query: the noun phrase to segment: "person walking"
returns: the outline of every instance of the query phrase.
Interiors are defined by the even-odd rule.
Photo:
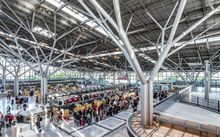
[[[133,112],[136,112],[137,110],[138,100],[136,99],[134,99],[134,100],[133,104],[134,102],[133,107]]]
[[[11,108],[8,104],[7,109],[7,113],[10,113]]]
[[[76,124],[78,128],[81,124],[80,121],[81,117],[77,111],[75,118],[76,120]]]
[[[43,119],[39,116],[37,116],[36,125],[39,130],[41,128],[41,124],[40,123],[42,120]]]
[[[12,99],[11,102],[11,106],[15,105],[14,104],[14,99]]]
[[[40,97],[36,96],[36,103],[39,103],[39,98]]]
[[[45,137],[45,132],[40,129],[39,132],[39,137]]]
[[[5,116],[3,115],[1,115],[1,127],[4,128],[5,126]]]
[[[5,120],[6,124],[7,129],[10,125],[9,123],[9,119],[8,115],[5,116],[6,120],[5,118],[6,122]]]
[[[7,95],[7,99],[10,100],[10,93],[8,91]]]
[[[9,125],[12,126],[12,121],[14,120],[14,116],[11,114],[9,114]]]
[[[0,137],[2,137],[2,123],[0,123]]]
[[[85,126],[86,120],[85,121],[85,117],[84,114],[81,118],[81,126]]]
[[[87,116],[85,117],[87,117],[87,121],[88,125],[91,125],[92,121],[91,113],[89,112],[87,112]]]
[[[23,108],[25,112],[27,108],[27,104],[25,103],[24,102],[23,107]]]

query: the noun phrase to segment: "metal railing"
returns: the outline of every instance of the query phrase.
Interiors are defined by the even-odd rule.
[[[209,110],[220,113],[220,101],[212,99],[205,99],[204,97],[200,97],[195,95],[190,94],[193,88],[193,86],[190,86],[186,88],[180,91],[179,90],[180,98],[180,102],[181,102],[197,106],[202,107]]]
[[[188,95],[180,99],[180,102],[187,103],[198,106],[203,107],[216,112],[220,113],[220,101],[211,99],[207,99],[193,95]]]
[[[181,99],[187,96],[191,93],[192,89],[192,85],[189,86],[183,89],[178,92],[180,96],[180,100]]]

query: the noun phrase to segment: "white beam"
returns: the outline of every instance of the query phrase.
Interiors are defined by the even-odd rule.
[[[179,22],[183,12],[184,8],[186,4],[187,0],[181,0],[180,5],[179,3],[179,8],[177,12],[176,18],[175,18],[173,26],[171,31],[170,36],[167,43],[166,47],[164,48],[162,53],[161,54],[153,70],[149,79],[153,81],[157,74],[165,59],[166,58],[169,51],[173,44],[173,39],[177,29]]]

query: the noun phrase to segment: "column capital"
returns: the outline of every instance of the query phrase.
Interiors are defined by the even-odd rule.
[[[210,63],[210,61],[208,60],[203,61],[206,63]]]

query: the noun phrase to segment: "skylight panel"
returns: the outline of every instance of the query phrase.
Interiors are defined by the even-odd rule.
[[[45,0],[56,7],[59,7],[63,5],[64,3],[60,0]]]
[[[41,35],[46,37],[50,38],[56,35],[54,34],[56,33],[49,32],[49,31],[38,26],[35,26],[32,30],[33,32]]]
[[[98,24],[95,22],[91,20],[90,21],[85,23],[87,25],[91,27],[96,27],[97,26],[98,28]]]
[[[145,54],[143,53],[139,53],[139,56],[145,56]]]
[[[77,19],[82,22],[88,19],[87,17],[80,13],[76,10],[69,6],[65,6],[67,7],[62,8],[62,12],[63,11],[67,13]]]
[[[87,17],[85,16],[81,13],[74,9],[70,6],[66,6],[61,9],[61,10],[73,17],[78,20],[82,22],[85,22],[83,21],[89,20],[89,21],[85,23],[87,25],[92,28],[93,28],[97,31],[107,36],[107,33],[95,22],[91,20]],[[48,2],[58,8],[62,6],[65,3],[60,0],[45,0]]]
[[[200,62],[191,62],[187,63],[189,66],[200,66],[204,65]]]

